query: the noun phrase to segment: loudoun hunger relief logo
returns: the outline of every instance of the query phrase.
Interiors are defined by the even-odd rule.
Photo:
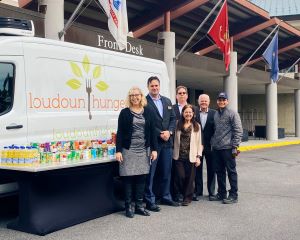
[[[69,79],[66,83],[71,89],[76,90],[80,89],[81,87],[85,87],[86,92],[88,97],[88,112],[90,121],[92,119],[91,108],[91,104],[90,97],[91,99],[91,94],[95,86],[100,92],[102,92],[106,91],[109,87],[109,86],[105,81],[101,80],[100,79],[100,78],[102,74],[102,67],[98,65],[96,65],[90,64],[90,61],[87,55],[85,55],[82,61],[81,66],[71,61],[69,62],[71,67],[71,69],[75,77],[71,79]]]

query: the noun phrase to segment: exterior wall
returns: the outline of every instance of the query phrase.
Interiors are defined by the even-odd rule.
[[[244,128],[250,131],[254,130],[255,125],[266,125],[266,118],[265,99],[265,95],[259,94],[261,95],[241,95],[241,101],[239,111],[242,121]],[[278,94],[278,128],[285,128],[285,134],[291,135],[295,134],[295,122],[294,99],[294,94]]]

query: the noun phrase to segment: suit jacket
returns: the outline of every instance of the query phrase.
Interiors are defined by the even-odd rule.
[[[161,117],[157,108],[155,104],[149,94],[146,97],[148,104],[147,106],[152,110],[154,116],[153,117],[155,125],[155,133],[157,137],[159,147],[172,147],[173,143],[173,141],[172,137],[166,142],[160,138],[160,133],[167,130],[173,133],[175,132],[176,122],[176,117],[173,109],[172,106],[171,100],[167,97],[161,96],[161,99],[163,107],[163,117]]]
[[[176,120],[179,120],[181,116],[179,109],[179,107],[177,103],[172,106],[176,116]],[[195,116],[197,116],[198,113],[199,115],[199,109],[197,107],[193,106],[195,112]],[[202,124],[200,123],[199,123],[200,125]]]
[[[211,147],[211,139],[213,135],[215,130],[214,117],[216,110],[210,109],[208,109],[208,114],[206,123],[204,128],[202,127],[201,127],[202,129],[203,136],[202,137],[202,142],[205,149],[210,149]],[[198,107],[198,112],[196,116],[196,121],[200,123],[200,125],[201,125],[200,116],[200,110]]]
[[[179,109],[179,107],[177,103],[172,106],[176,117],[176,120],[179,120],[181,116]]]
[[[192,127],[192,129],[190,141],[190,146],[189,159],[192,163],[196,162],[196,156],[198,155],[202,156],[202,152],[203,148],[201,138],[201,128],[199,125],[199,131],[197,132],[196,133]],[[180,141],[181,131],[179,130],[177,130],[175,134],[174,144],[173,157],[174,160],[178,160],[179,156],[180,146]]]

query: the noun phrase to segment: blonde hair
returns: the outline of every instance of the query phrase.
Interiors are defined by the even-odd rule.
[[[141,100],[140,105],[141,107],[145,107],[147,105],[147,101],[142,91],[139,87],[133,86],[135,87],[130,88],[127,95],[125,103],[125,106],[130,108],[131,106],[132,108],[132,104],[130,100],[130,96],[133,92],[134,90],[138,90],[139,92],[140,95],[141,93]]]

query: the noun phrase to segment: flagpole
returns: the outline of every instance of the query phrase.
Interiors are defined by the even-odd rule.
[[[242,70],[247,64],[255,54],[268,39],[279,26],[279,24],[276,25],[276,26],[271,32],[259,46],[248,59],[240,68],[237,73],[239,74]]]
[[[75,10],[67,22],[62,30],[58,33],[59,39],[63,38],[61,37],[67,32],[65,32],[68,27],[69,29],[69,27],[75,16],[85,1],[86,0],[81,0],[79,4],[77,6]]]
[[[212,14],[215,10],[220,4],[222,1],[223,0],[219,0],[219,1],[210,12],[199,26],[189,39],[181,49],[175,57],[175,58],[177,61],[179,57],[191,41],[194,37],[201,29],[208,19]]]
[[[291,69],[292,68],[299,62],[300,58],[298,58],[294,64],[290,66],[286,72],[281,76],[277,82],[278,83],[284,76],[285,78],[285,76]]]

